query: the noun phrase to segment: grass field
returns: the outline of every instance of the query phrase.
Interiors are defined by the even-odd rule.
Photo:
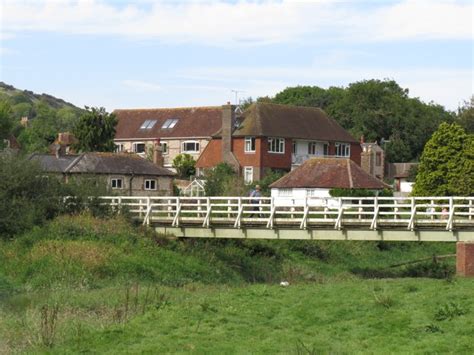
[[[123,219],[100,220],[87,216],[65,217],[57,219],[45,227],[35,229],[11,241],[0,242],[0,353],[23,352],[73,353],[80,352],[136,353],[147,352],[250,353],[286,353],[305,354],[325,352],[449,352],[472,353],[474,349],[472,338],[474,327],[474,280],[453,278],[453,260],[440,262],[430,261],[397,267],[391,265],[432,256],[454,253],[454,245],[446,243],[382,243],[360,242],[270,241],[172,240],[132,227]],[[281,280],[289,280],[289,287],[278,286]]]

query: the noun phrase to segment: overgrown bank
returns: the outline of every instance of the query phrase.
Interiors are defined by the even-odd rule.
[[[241,307],[254,308],[255,318],[242,321],[256,324],[270,338],[268,326],[283,327],[285,322],[291,323],[294,331],[300,328],[299,315],[306,309],[322,307],[320,296],[311,301],[310,292],[324,293],[335,302],[324,306],[329,318],[344,312],[336,306],[337,300],[344,302],[359,293],[359,297],[369,297],[370,309],[375,303],[396,302],[399,312],[409,311],[406,303],[397,300],[401,285],[415,284],[419,291],[413,296],[430,299],[433,288],[444,286],[463,300],[470,284],[467,280],[453,281],[453,261],[429,261],[397,267],[391,265],[432,256],[454,253],[454,245],[438,243],[392,243],[292,241],[188,240],[170,239],[131,225],[122,217],[101,219],[86,215],[71,216],[63,215],[14,239],[0,242],[0,342],[4,348],[0,351],[85,350],[90,344],[92,350],[101,351],[114,342],[112,334],[118,334],[123,341],[138,342],[134,329],[143,322],[143,333],[150,332],[150,345],[160,341],[162,351],[188,351],[187,345],[175,339],[190,336],[196,350],[208,351],[211,344],[196,343],[207,327],[215,327],[221,334],[236,331],[243,337],[248,337],[237,325]],[[265,299],[273,313],[284,307],[294,311],[294,317],[272,321],[265,322],[260,313],[265,311],[261,301]],[[363,278],[398,278],[415,276],[433,277],[440,280],[419,279],[367,281],[361,282]],[[165,323],[160,334],[154,334],[155,317]],[[394,286],[399,291],[373,292],[376,287]],[[281,351],[294,351],[298,340],[296,333],[290,336],[293,345]],[[283,280],[290,281],[289,291],[281,291],[278,285]],[[461,302],[459,308],[470,310],[470,303]],[[313,344],[304,335],[301,341],[305,346]],[[349,313],[341,324],[358,315]],[[190,323],[198,331],[189,333]],[[224,351],[229,344],[215,348]],[[277,348],[264,346],[263,351]],[[175,334],[168,339],[164,334]],[[444,306],[440,299],[438,307]],[[245,341],[241,351],[245,351]]]

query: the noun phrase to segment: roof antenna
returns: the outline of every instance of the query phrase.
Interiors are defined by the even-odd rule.
[[[235,105],[239,105],[240,103],[240,101],[238,99],[238,95],[239,93],[243,93],[246,91],[238,90],[231,90],[231,93],[232,91],[235,95]]]

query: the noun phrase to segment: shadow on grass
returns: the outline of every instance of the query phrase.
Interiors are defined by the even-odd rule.
[[[381,268],[359,268],[359,267],[351,269],[352,273],[363,278],[392,278],[417,277],[441,279],[451,279],[455,273],[455,267],[445,262],[440,262],[434,259],[432,261],[424,262],[408,265],[399,265],[395,267]]]

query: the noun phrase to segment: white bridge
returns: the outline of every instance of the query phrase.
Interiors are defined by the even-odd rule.
[[[109,196],[99,198],[113,208],[123,208],[141,223],[155,227],[158,232],[175,235],[179,237],[238,238],[263,239],[306,239],[351,240],[461,241],[474,241],[474,197],[383,197],[357,198],[353,197],[325,198],[310,197],[296,200],[265,197],[256,198],[246,197],[151,197]]]

